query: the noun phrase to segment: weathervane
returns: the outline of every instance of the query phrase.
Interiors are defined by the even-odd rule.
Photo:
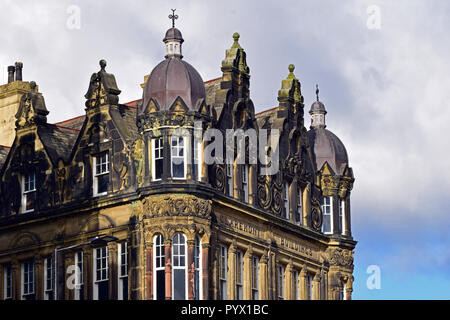
[[[319,101],[319,91],[318,84],[316,84],[316,93],[317,101]]]
[[[170,9],[172,10],[172,14],[169,15],[169,19],[173,20],[172,21],[172,27],[175,28],[175,20],[178,19],[178,15],[175,14],[176,9]]]

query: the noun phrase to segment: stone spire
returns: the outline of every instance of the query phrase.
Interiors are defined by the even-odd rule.
[[[311,128],[324,128],[326,127],[325,120],[325,116],[327,112],[323,103],[319,101],[319,89],[317,84],[316,87],[316,100],[311,106],[309,113],[311,116]]]

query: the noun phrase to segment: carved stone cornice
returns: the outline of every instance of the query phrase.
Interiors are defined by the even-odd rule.
[[[333,249],[329,249],[327,252],[328,260],[331,266],[335,266],[350,267],[353,265],[353,255],[351,251],[342,249],[340,248],[337,248]]]
[[[212,201],[189,195],[163,195],[159,196],[153,196],[145,198],[142,202],[144,213],[147,217],[151,218],[167,216],[194,216],[202,218],[210,219],[212,207]]]

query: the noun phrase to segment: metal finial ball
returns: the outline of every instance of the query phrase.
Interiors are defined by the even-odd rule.
[[[238,41],[240,37],[239,33],[235,32],[233,35],[233,39],[236,41]]]
[[[292,73],[295,69],[295,65],[291,64],[288,66],[289,73],[290,71]]]

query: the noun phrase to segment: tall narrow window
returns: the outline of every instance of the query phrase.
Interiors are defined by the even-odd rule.
[[[228,249],[226,246],[220,245],[219,250],[220,250],[219,265],[219,270],[220,292],[220,297],[223,301],[227,299],[227,284],[228,264],[227,266],[228,260]]]
[[[298,284],[299,278],[299,272],[296,270],[294,270],[292,279],[293,283],[292,285],[293,291],[293,300],[298,300],[300,296],[299,283]]]
[[[119,243],[118,250],[118,300],[128,300],[128,249],[127,242]]]
[[[303,223],[303,193],[301,188],[299,186],[297,196],[297,206],[296,217],[295,221],[298,225],[302,225]]]
[[[159,234],[154,237],[154,265],[155,271],[153,274],[153,281],[154,285],[153,292],[154,300],[165,300],[165,253],[164,240],[163,235]]]
[[[102,247],[94,249],[94,300],[109,300],[109,277],[108,273],[109,269],[108,262],[108,249],[107,245]]]
[[[33,171],[32,173],[26,174],[22,176],[22,213],[26,213],[34,211],[35,207],[36,195],[36,179],[35,174]]]
[[[290,218],[290,207],[289,190],[289,183],[287,182],[285,183],[284,192],[284,206],[285,218],[288,219]]]
[[[187,282],[186,259],[186,238],[184,234],[178,233],[173,236],[172,256],[173,260],[173,271],[172,284],[173,300],[186,300],[187,294]]]
[[[256,257],[254,255],[251,259],[251,265],[252,293],[252,300],[258,300],[259,298],[259,259]]]
[[[12,268],[11,264],[8,264],[4,266],[4,299],[7,300],[12,299]]]
[[[109,154],[106,152],[93,158],[94,173],[93,192],[94,196],[99,196],[106,195],[108,190],[109,180]]]
[[[194,138],[193,145],[193,167],[192,165],[193,172],[193,176],[195,180],[200,181],[201,179],[201,173],[202,167],[201,156],[202,152],[201,147],[201,141],[202,140],[198,141]]]
[[[202,262],[201,251],[201,239],[198,237],[195,238],[194,253],[194,269],[195,267],[194,274],[194,299],[197,300],[201,300],[202,298],[202,292],[201,271],[201,266]]]
[[[78,250],[75,254],[75,259],[74,259],[76,267],[77,267],[76,271],[77,277],[76,275],[75,296],[75,300],[84,300],[84,285],[83,274],[84,270],[83,265],[83,252]]]
[[[153,152],[152,157],[152,177],[153,181],[156,181],[161,179],[162,178],[163,168],[163,138],[155,138],[157,139],[152,139],[152,148]]]
[[[54,300],[54,292],[53,287],[54,283],[53,278],[53,269],[54,271],[53,264],[53,260],[51,256],[48,257],[44,259],[44,299],[47,300]]]
[[[341,199],[339,199],[339,229],[341,234],[344,235],[345,235],[345,200]]]
[[[236,251],[236,300],[242,300],[243,298],[243,253],[240,251]]]
[[[243,165],[242,168],[243,171],[242,176],[242,185],[244,193],[244,202],[247,203],[249,202],[249,166],[247,165]]]
[[[322,207],[323,219],[322,232],[325,233],[332,233],[333,228],[332,215],[332,207],[331,203],[332,197],[323,197],[322,200]]]
[[[34,272],[34,261],[28,261],[21,264],[21,272],[22,278],[21,276],[22,288],[22,300],[34,300],[35,298]]]
[[[171,139],[171,160],[172,174],[172,178],[177,179],[185,179],[186,175],[185,147],[185,138],[181,136],[173,136]]]
[[[226,164],[227,183],[228,189],[228,194],[231,198],[232,197],[234,196],[234,192],[233,175],[233,165],[231,164]]]
[[[312,275],[308,274],[306,277],[306,300],[312,300],[313,294],[312,296],[313,287],[312,289],[312,284],[313,280]]]
[[[277,288],[278,300],[284,300],[285,296],[285,286],[284,282],[285,272],[284,267],[280,265],[278,265],[277,268]]]

